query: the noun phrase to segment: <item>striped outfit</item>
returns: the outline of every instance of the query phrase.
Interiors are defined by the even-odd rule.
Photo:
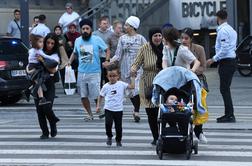
[[[141,46],[146,43],[146,40],[142,35],[138,34],[131,36],[130,36],[127,34],[124,35],[119,38],[119,39],[116,52],[114,57],[110,60],[113,62],[114,61],[119,61],[120,65],[121,76],[121,80],[125,82],[130,83],[130,70],[133,63]],[[137,72],[137,76],[135,82],[136,86],[134,90],[133,96],[138,95],[139,91],[139,81],[141,73],[141,69]]]
[[[141,103],[144,104],[145,108],[154,108],[154,106],[151,102],[151,101],[146,99],[144,94],[145,94],[144,90],[145,88],[143,87],[148,87],[152,85],[152,82],[154,78],[158,73],[159,71],[157,67],[156,66],[157,57],[153,51],[151,46],[150,43],[145,43],[147,44],[143,45],[139,51],[134,63],[133,62],[132,68],[135,69],[139,69],[142,65],[143,71],[143,73],[140,80],[140,93]]]

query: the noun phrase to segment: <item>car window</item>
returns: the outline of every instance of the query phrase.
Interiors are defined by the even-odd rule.
[[[13,57],[20,58],[27,58],[28,49],[25,46],[21,41],[13,39],[14,40],[0,40],[0,56],[1,60],[3,57],[4,59],[11,56],[13,59]]]

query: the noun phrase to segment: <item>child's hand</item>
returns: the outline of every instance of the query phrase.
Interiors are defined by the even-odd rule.
[[[99,113],[101,109],[100,107],[96,107],[96,113]]]
[[[37,55],[37,60],[41,62],[45,61],[44,60],[43,57],[39,55],[38,57]]]

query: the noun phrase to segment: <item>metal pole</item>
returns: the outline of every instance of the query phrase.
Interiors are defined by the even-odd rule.
[[[29,0],[20,0],[20,4],[21,16],[21,38],[23,42],[24,42],[27,47],[29,47]]]

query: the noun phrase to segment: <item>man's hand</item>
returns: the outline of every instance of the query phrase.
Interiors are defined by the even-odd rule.
[[[207,62],[207,66],[210,67],[210,65],[214,63],[214,60],[212,59],[208,59]]]
[[[106,61],[102,63],[102,65],[105,69],[106,68],[110,65],[110,62]]]

